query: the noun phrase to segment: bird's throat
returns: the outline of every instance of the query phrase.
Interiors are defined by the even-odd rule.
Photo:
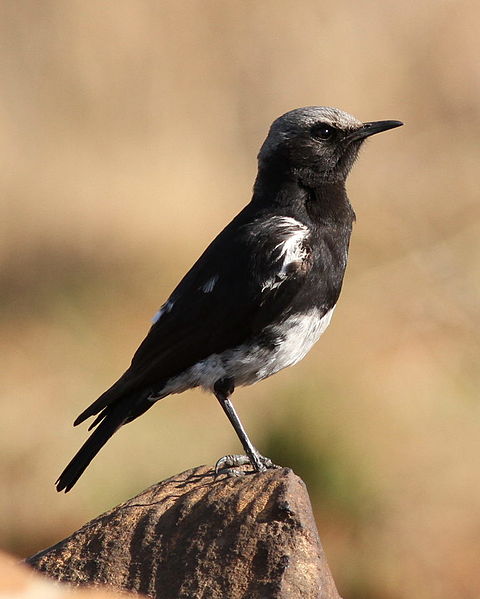
[[[355,219],[355,215],[348,198],[344,181],[330,182],[317,178],[307,181],[300,181],[294,173],[282,172],[276,169],[262,168],[259,172],[255,183],[252,201],[257,206],[261,205],[269,208],[276,207],[280,208],[288,214],[299,217],[305,214],[312,222],[320,223],[344,224],[350,228]]]
[[[350,227],[355,220],[355,213],[348,198],[344,182],[338,182],[332,183],[324,182],[308,189],[308,198],[305,205],[308,214],[312,221],[316,222],[340,224]]]

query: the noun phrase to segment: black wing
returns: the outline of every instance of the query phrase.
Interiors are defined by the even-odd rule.
[[[128,394],[146,392],[153,386],[158,388],[162,383],[210,355],[238,345],[283,315],[287,317],[294,298],[301,289],[312,265],[307,236],[304,235],[301,260],[292,260],[285,269],[285,256],[282,252],[283,243],[292,235],[292,219],[276,217],[283,226],[273,226],[272,220],[253,219],[243,223],[241,213],[211,244],[179,284],[165,305],[161,315],[137,350],[129,368],[117,382],[76,419],[75,425],[95,414],[116,400]]]

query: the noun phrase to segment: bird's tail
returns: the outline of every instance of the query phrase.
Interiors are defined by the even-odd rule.
[[[130,410],[126,402],[122,402],[113,406],[108,406],[103,412],[103,418],[95,430],[76,454],[61,474],[55,484],[58,492],[63,491],[68,492],[74,485],[85,470],[92,460],[109,439],[128,419]]]
[[[120,402],[127,394],[131,392],[130,386],[128,380],[129,371],[127,370],[116,382],[95,401],[89,406],[78,416],[74,422],[75,427],[90,417],[95,415],[113,405]],[[89,430],[95,426],[101,418],[94,422],[90,427]]]

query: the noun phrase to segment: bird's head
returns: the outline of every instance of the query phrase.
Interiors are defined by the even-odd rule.
[[[390,120],[363,123],[347,113],[335,108],[313,106],[291,110],[274,121],[267,137],[261,148],[258,156],[260,168],[271,168],[294,174],[304,185],[323,181],[328,182],[341,182],[345,181],[364,140],[371,135],[402,125],[400,121]]]

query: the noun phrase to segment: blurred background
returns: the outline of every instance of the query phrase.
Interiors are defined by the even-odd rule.
[[[7,0],[1,3],[0,186],[0,315],[2,430],[0,437],[0,543],[3,548],[24,557],[54,543],[96,515],[159,480],[240,449],[233,430],[213,398],[196,391],[168,398],[113,437],[68,496],[55,493],[54,480],[86,437],[86,428],[72,429],[73,419],[122,373],[149,326],[150,318],[211,239],[249,200],[256,171],[256,154],[272,120],[293,107],[316,104],[337,106],[364,120],[401,119],[407,126],[371,139],[366,146],[347,184],[357,219],[343,294],[328,332],[302,363],[254,387],[237,390],[235,404],[258,448],[276,461],[293,468],[308,484],[321,537],[341,595],[346,599],[477,599],[480,595],[479,367],[480,275],[478,177],[480,108],[479,3],[467,0],[367,1],[126,1],[106,2]]]

